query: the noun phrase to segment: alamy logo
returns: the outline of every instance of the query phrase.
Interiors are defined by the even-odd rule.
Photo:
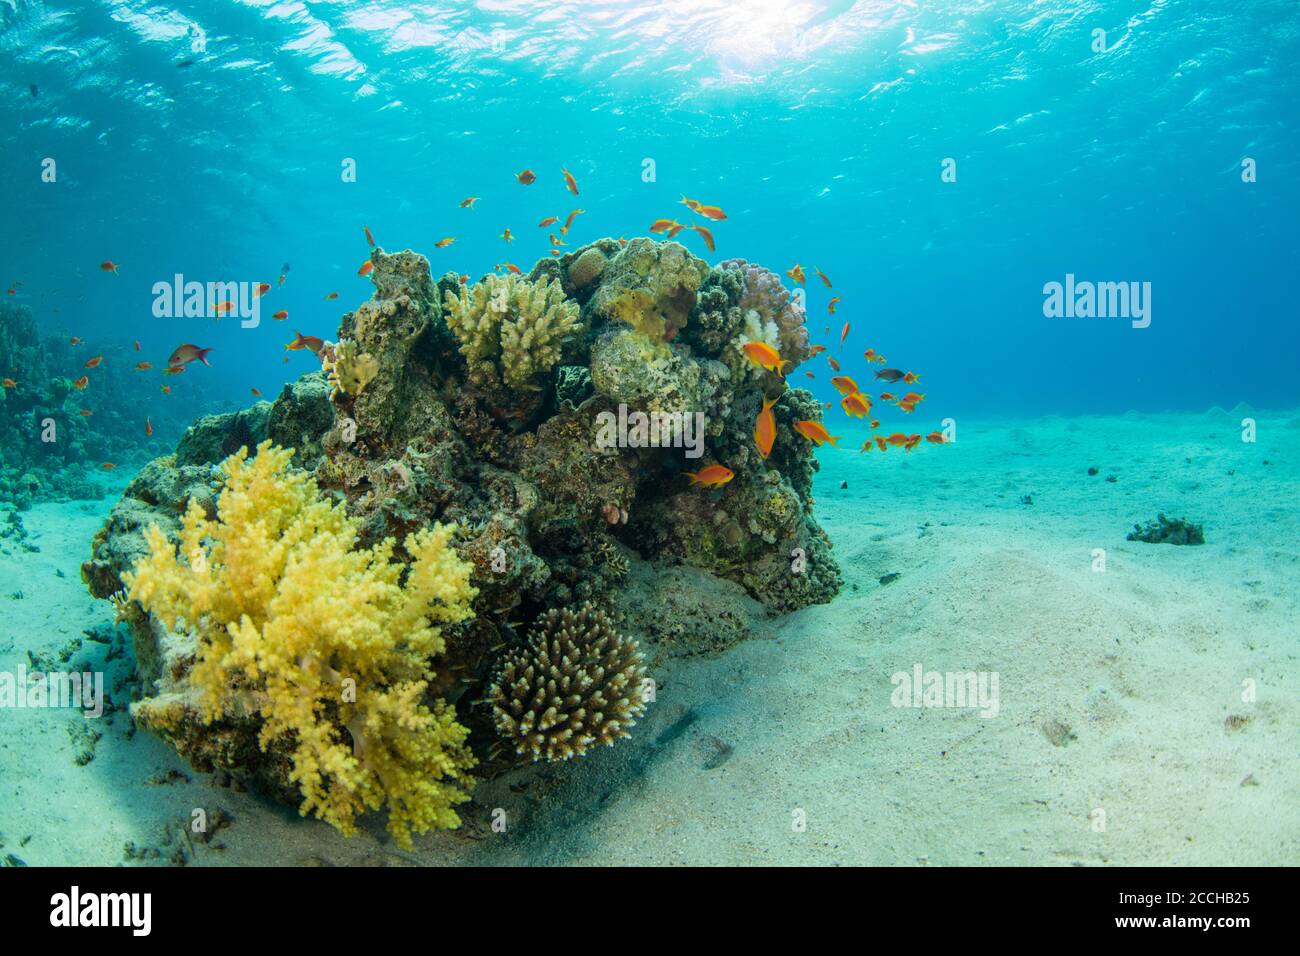
[[[979,716],[987,718],[996,717],[999,710],[999,672],[948,672],[926,671],[921,663],[915,663],[911,673],[899,671],[890,676],[894,689],[891,695],[891,703],[894,707],[979,709]]]
[[[1064,283],[1050,281],[1043,286],[1044,301],[1042,314],[1049,318],[1130,318],[1133,328],[1145,329],[1151,324],[1152,282],[1106,282],[1076,281],[1074,274],[1067,274]]]
[[[52,708],[80,708],[87,718],[101,717],[104,710],[104,676],[102,672],[29,672],[21,662],[15,672],[0,672],[0,708],[27,709]]]
[[[148,936],[151,931],[151,893],[81,893],[78,886],[74,885],[69,893],[56,893],[51,898],[50,925],[56,927],[131,927],[134,936]]]
[[[676,447],[686,449],[685,457],[694,459],[702,457],[705,425],[703,412],[629,412],[626,404],[620,403],[617,415],[611,411],[602,411],[596,416],[597,426],[596,447],[601,449],[620,448]]]
[[[156,282],[152,287],[154,316],[160,318],[220,318],[226,316],[239,316],[242,328],[256,328],[260,322],[260,297],[269,287],[266,283],[239,281],[212,282],[186,281],[182,274],[175,274],[172,280]]]

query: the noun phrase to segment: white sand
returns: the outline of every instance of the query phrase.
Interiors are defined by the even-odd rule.
[[[817,510],[846,574],[845,590],[834,604],[755,624],[759,636],[718,657],[678,660],[657,670],[660,698],[629,742],[577,762],[516,773],[480,786],[463,831],[424,838],[413,855],[396,850],[376,818],[354,840],[194,772],[144,732],[128,740],[124,715],[105,725],[92,762],[78,768],[67,728],[82,719],[67,712],[0,711],[0,857],[11,852],[30,864],[119,864],[127,841],[172,852],[194,807],[223,808],[235,821],[191,857],[198,864],[300,863],[1001,864],[1300,864],[1300,586],[1300,412],[1258,413],[1258,443],[1240,441],[1241,410],[1214,413],[963,424],[955,446],[859,455],[860,438],[821,452]],[[88,627],[108,627],[110,610],[87,596],[76,571],[110,502],[38,507],[23,515],[41,554],[0,557],[0,669],[59,647]],[[999,714],[985,719],[970,709],[894,708],[890,675],[920,664],[929,671],[987,671],[999,674]],[[1206,546],[1178,547],[1124,541],[1126,531],[1160,511],[1205,523]],[[506,810],[507,833],[493,834],[486,821],[493,806]],[[169,767],[184,770],[189,782],[147,783]],[[1106,549],[1106,571],[1093,571],[1095,548]],[[803,833],[791,828],[796,809],[807,817]],[[1254,681],[1255,700],[1243,701],[1243,681]]]

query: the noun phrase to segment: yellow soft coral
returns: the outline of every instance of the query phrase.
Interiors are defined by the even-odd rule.
[[[466,782],[474,760],[465,744],[467,732],[443,701],[427,707],[422,698],[433,673],[429,662],[445,648],[439,625],[468,619],[476,592],[469,582],[470,565],[460,560],[448,544],[455,528],[441,525],[409,535],[404,542],[410,565],[392,559],[395,542],[390,538],[370,549],[357,549],[357,527],[342,507],[322,498],[311,478],[288,467],[293,452],[263,442],[251,462],[245,448],[222,463],[225,479],[214,522],[191,500],[177,548],[156,525],[146,532],[150,550],[124,578],[129,596],[170,628],[191,628],[197,640],[197,657],[188,678],[202,717],[209,723],[224,715],[260,714],[262,746],[287,741],[293,756],[292,780],[302,791],[301,813],[314,813],[351,835],[357,814],[388,804],[391,831],[400,845],[410,847],[410,834],[459,825],[454,805],[468,798],[456,784]]]

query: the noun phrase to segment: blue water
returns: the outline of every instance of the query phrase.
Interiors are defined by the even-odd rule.
[[[176,391],[242,402],[314,367],[310,352],[283,352],[293,328],[332,339],[341,313],[369,296],[369,283],[354,273],[367,254],[363,224],[387,250],[409,247],[429,255],[434,268],[479,275],[506,260],[527,268],[550,249],[538,220],[581,207],[568,248],[605,235],[641,235],[656,217],[689,215],[676,201],[683,192],[726,209],[713,255],[689,232],[680,239],[712,263],[736,255],[783,272],[797,262],[825,270],[842,299],[837,317],[823,319],[828,294],[814,279],[807,302],[817,339],[833,346],[843,319],[851,322],[845,371],[861,373],[867,345],[915,371],[955,414],[1080,412],[1294,405],[1300,397],[1295,293],[1300,247],[1300,8],[1293,1],[913,4],[739,0],[658,5],[639,2],[392,3],[11,1],[0,6],[0,178],[4,183],[3,277],[52,331],[138,339],[158,366],[180,341],[215,347],[211,374],[178,376]],[[275,281],[285,262],[292,270],[265,302],[291,319],[242,330],[234,321],[154,318],[152,284],[173,277]],[[1143,330],[1123,320],[1045,319],[1042,286],[1070,273],[1082,279],[1152,283],[1152,325]],[[561,166],[578,177],[580,198],[563,191]],[[40,181],[43,158],[57,160],[57,183]],[[1241,181],[1245,157],[1257,162],[1257,182]],[[356,160],[357,182],[340,180],[345,158]],[[525,189],[513,177],[526,166],[540,178]],[[941,181],[944,159],[956,160],[956,182]],[[1094,29],[1105,30],[1106,53],[1094,52]],[[472,212],[456,207],[469,194],[483,197]],[[116,277],[97,268],[105,258],[121,264]],[[655,161],[654,182],[643,181],[643,160]],[[508,226],[519,238],[508,248],[497,236]]]

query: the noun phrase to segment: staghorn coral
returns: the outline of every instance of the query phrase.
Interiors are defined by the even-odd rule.
[[[579,328],[579,306],[566,300],[561,283],[548,279],[533,281],[509,274],[490,276],[463,292],[447,291],[444,300],[444,318],[460,342],[460,351],[470,366],[471,378],[477,376],[490,381],[496,377],[511,389],[536,391],[539,387],[535,379],[552,368],[560,359],[563,342]]]
[[[509,655],[488,692],[498,732],[513,745],[517,754],[538,761],[566,760],[584,754],[594,743],[612,746],[617,739],[626,737],[645,707],[641,685],[645,675],[643,660],[634,642],[618,634],[608,616],[588,602],[573,610],[553,610],[546,613],[530,634],[525,646]]]
[[[412,834],[459,825],[454,805],[468,798],[460,787],[474,763],[453,710],[440,700],[426,705],[423,694],[434,673],[429,662],[445,649],[440,626],[464,622],[477,591],[469,584],[469,568],[449,547],[454,528],[439,523],[405,537],[409,565],[393,560],[395,541],[389,538],[369,549],[356,548],[357,526],[341,506],[322,499],[312,478],[288,468],[293,453],[267,440],[250,463],[244,448],[221,464],[225,479],[211,519],[195,500],[189,504],[175,546],[156,524],[145,533],[149,549],[122,578],[129,597],[172,631],[179,629],[192,643],[193,663],[183,675],[169,672],[159,695],[132,706],[136,720],[165,734],[194,738],[194,722],[211,725],[260,719],[260,748],[289,754],[288,782],[301,791],[300,813],[312,812],[351,835],[357,814],[388,805],[390,830],[400,845],[410,847]]]

